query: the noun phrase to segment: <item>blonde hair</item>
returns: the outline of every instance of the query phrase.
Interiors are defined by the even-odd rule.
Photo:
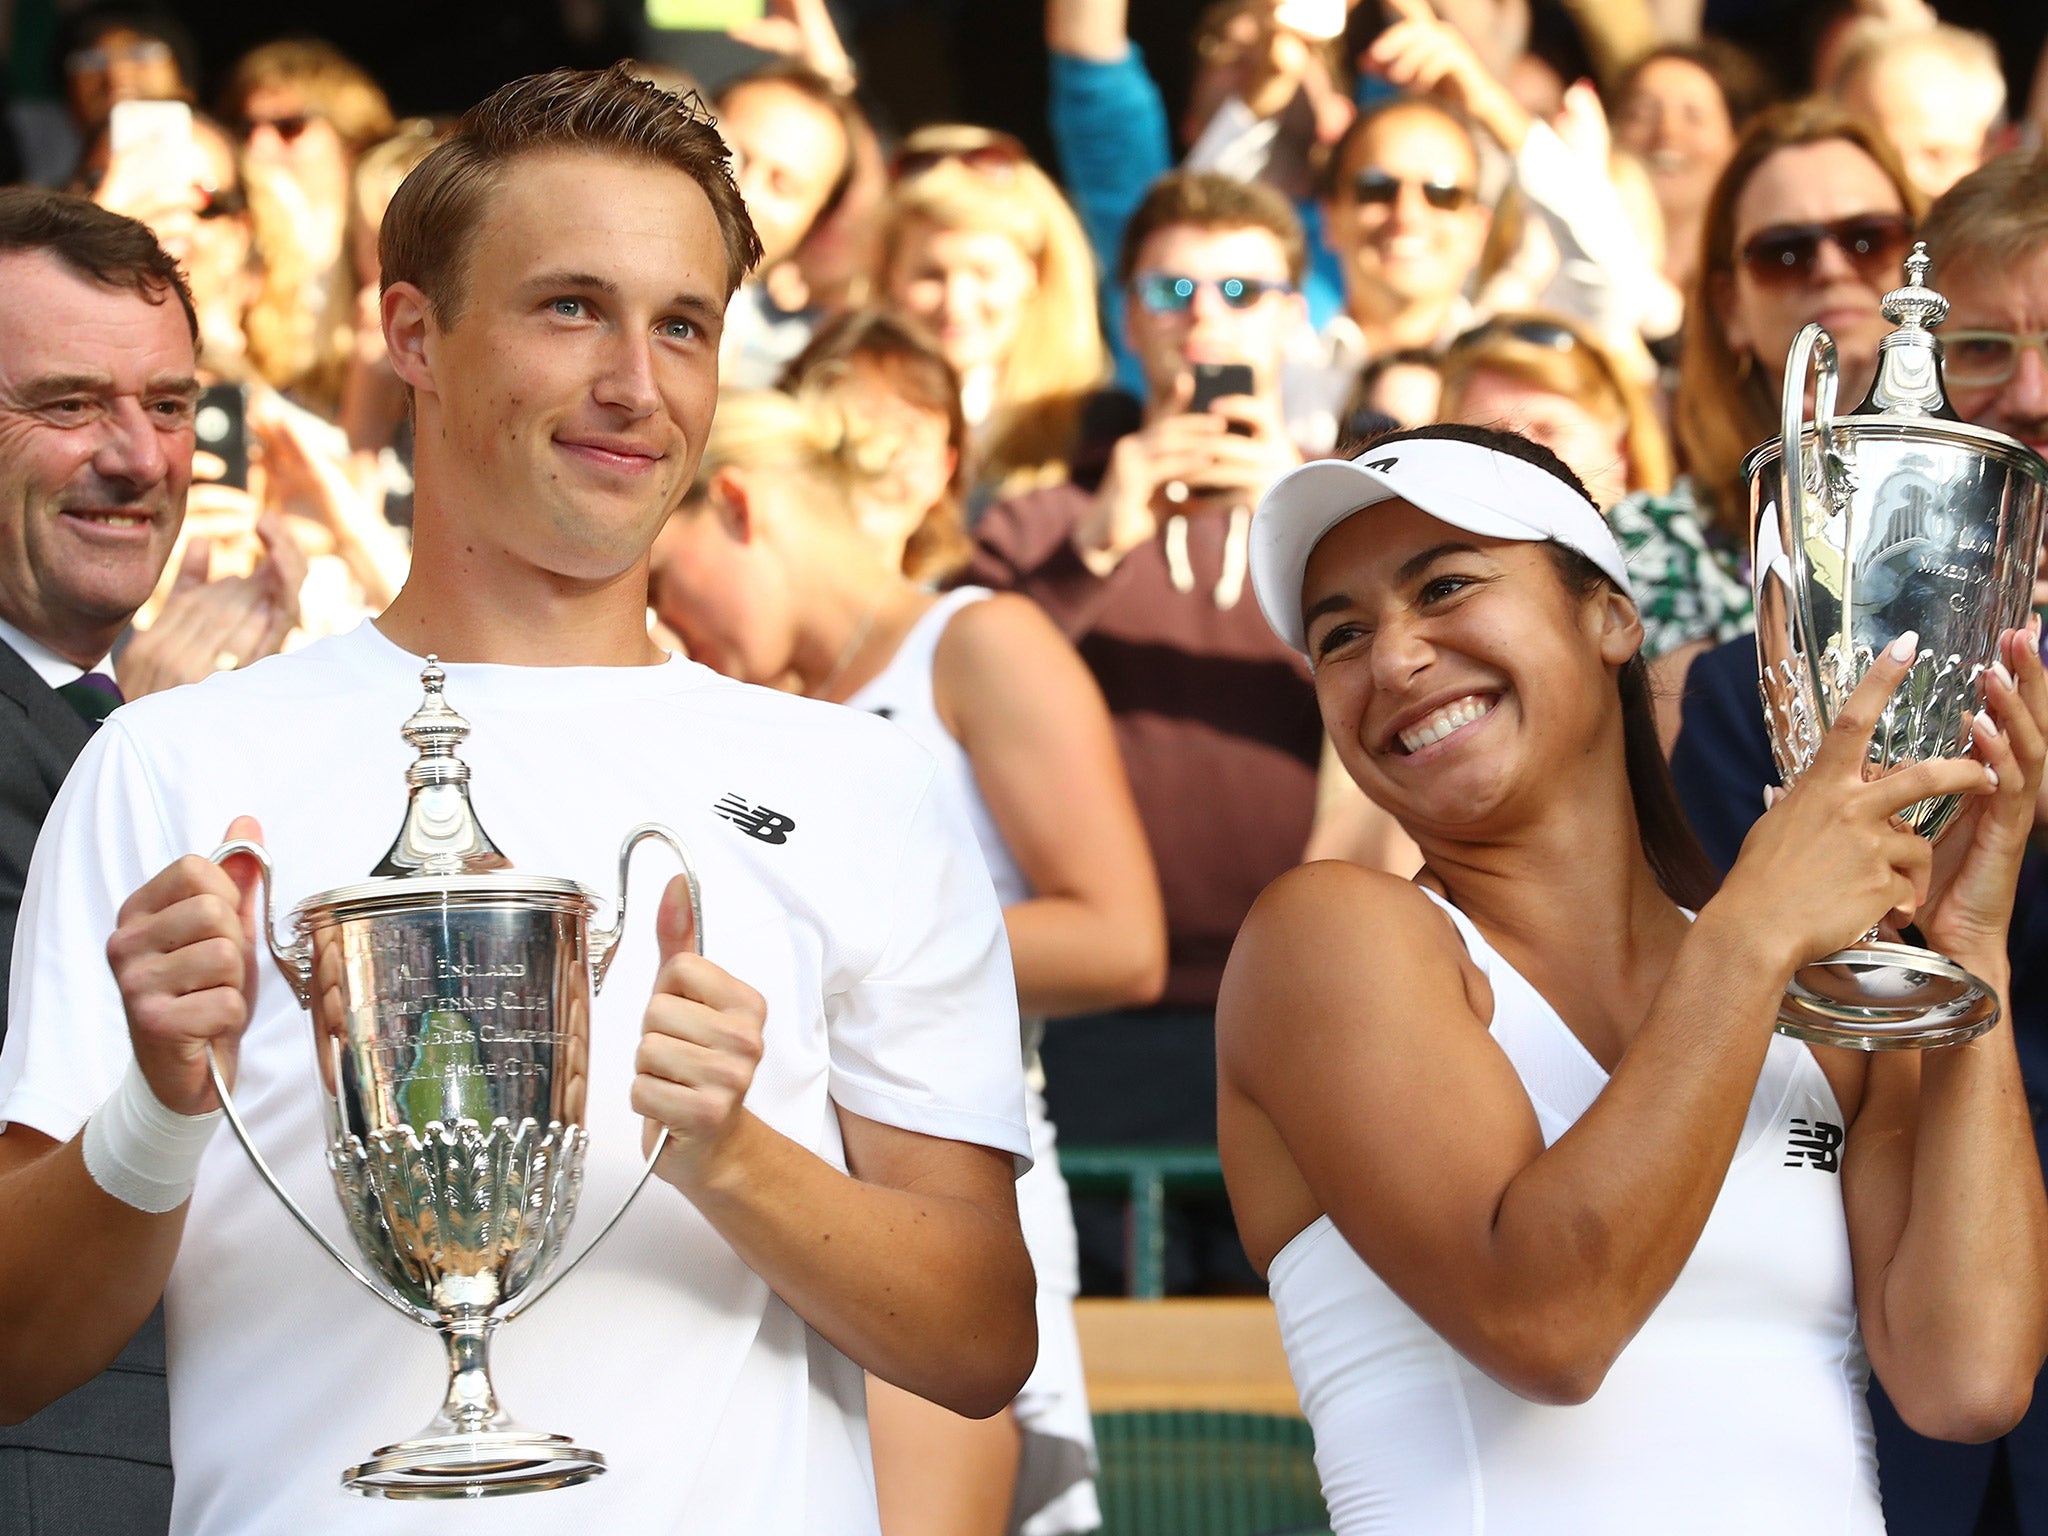
[[[975,479],[1011,491],[1062,479],[1076,444],[1082,403],[1107,377],[1109,360],[1097,319],[1096,276],[1088,240],[1073,212],[1049,178],[1026,159],[989,171],[949,158],[899,184],[891,201],[883,257],[885,272],[897,261],[908,227],[920,221],[948,230],[987,231],[1005,236],[1034,264],[1038,279],[1013,348],[1002,364]]]
[[[351,219],[359,226],[375,232],[400,184],[448,134],[446,125],[422,116],[402,120],[390,136],[364,150],[353,169]]]
[[[323,263],[298,236],[304,196],[287,175],[254,163],[245,163],[244,184],[255,248],[261,254],[262,281],[244,320],[249,362],[264,381],[330,418],[335,414],[353,342],[355,285],[346,240],[338,260]]]
[[[1502,315],[1459,338],[1437,365],[1443,381],[1441,415],[1455,416],[1461,396],[1476,374],[1484,372],[1506,376],[1526,386],[1567,398],[1594,414],[1622,424],[1628,491],[1669,492],[1673,478],[1672,451],[1649,394],[1583,326],[1562,317],[1547,315]],[[1521,331],[1541,326],[1570,340],[1568,345],[1555,345]]]
[[[223,94],[224,118],[239,123],[248,97],[261,88],[289,89],[301,97],[307,109],[330,122],[352,154],[391,134],[395,120],[385,93],[370,76],[334,46],[317,38],[290,38],[262,45],[247,53],[236,63]]]
[[[798,475],[810,480],[850,519],[888,470],[886,447],[867,438],[848,415],[822,391],[792,395],[773,390],[721,392],[711,429],[685,508],[700,502],[712,478],[723,469],[770,470]]]

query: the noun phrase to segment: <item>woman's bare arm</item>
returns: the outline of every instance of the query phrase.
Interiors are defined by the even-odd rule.
[[[963,608],[949,623],[935,659],[934,687],[941,718],[965,750],[991,817],[1035,894],[1004,912],[1022,1009],[1026,1014],[1055,1015],[1149,1003],[1164,985],[1166,926],[1156,876],[1100,690],[1071,645],[1033,603],[1005,594]]]

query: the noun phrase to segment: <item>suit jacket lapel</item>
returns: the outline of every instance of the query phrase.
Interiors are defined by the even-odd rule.
[[[14,700],[24,711],[31,726],[68,758],[75,757],[91,737],[91,727],[7,644],[0,642],[0,693]]]

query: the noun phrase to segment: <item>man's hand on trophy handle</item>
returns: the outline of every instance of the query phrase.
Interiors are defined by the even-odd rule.
[[[177,1114],[198,1115],[220,1107],[209,1078],[206,1048],[211,1041],[221,1059],[223,1072],[232,1080],[237,1046],[256,987],[259,874],[254,860],[240,855],[224,867],[196,854],[174,862],[130,896],[121,909],[106,952],[124,1003],[137,1064],[161,1105]],[[262,840],[260,824],[244,815],[229,825],[227,839]]]
[[[656,926],[662,961],[644,1020],[631,1097],[632,1107],[647,1120],[642,1149],[650,1150],[660,1127],[669,1129],[670,1141],[656,1172],[686,1193],[709,1178],[720,1152],[744,1117],[744,1100],[762,1055],[766,1002],[760,994],[695,951],[687,881],[679,876],[665,889]]]

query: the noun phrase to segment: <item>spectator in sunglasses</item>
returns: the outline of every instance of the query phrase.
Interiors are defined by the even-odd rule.
[[[1102,685],[1165,896],[1170,973],[1159,1005],[1051,1023],[1044,1049],[1052,1116],[1077,1142],[1203,1144],[1215,1140],[1214,1013],[1224,958],[1261,885],[1299,860],[1310,828],[1321,734],[1304,665],[1264,627],[1247,585],[1250,512],[1267,487],[1300,460],[1282,421],[1278,377],[1288,335],[1306,322],[1299,288],[1305,237],[1287,199],[1272,188],[1207,173],[1172,173],[1157,182],[1128,222],[1116,272],[1127,296],[1123,325],[1148,389],[1144,407],[1121,395],[1125,428],[1084,446],[1065,482],[1002,499],[980,520],[967,580],[1035,597],[1074,642]],[[1240,1288],[1255,1284],[1222,1199],[1176,1206],[1167,1237],[1169,1290]],[[1084,1286],[1121,1292],[1125,1265],[1121,1206],[1082,1201],[1076,1211]],[[1192,410],[1198,366],[1243,366],[1251,389]]]
[[[352,346],[357,285],[347,239],[354,163],[363,150],[390,135],[395,124],[386,96],[369,76],[332,45],[311,38],[263,44],[237,62],[222,96],[223,117],[242,129],[249,178],[269,195],[258,212],[258,237],[272,274],[254,321],[276,333],[265,371],[269,381],[324,417],[334,417]]]
[[[105,125],[113,104],[127,100],[192,100],[198,73],[198,51],[189,30],[166,10],[145,0],[141,3],[87,5],[73,15],[58,42],[64,68],[66,101],[81,142],[89,142]]]
[[[1949,402],[1963,421],[2012,436],[2038,451],[2048,451],[2048,360],[2041,355],[2048,324],[2048,151],[2002,155],[1961,179],[1929,209],[1921,231],[1934,265],[1929,282],[1951,300],[1949,315],[1939,328]],[[1966,1536],[1981,1530],[2048,1530],[2048,1382],[2037,1381],[2027,1417],[2007,1436],[1979,1445],[1934,1444],[1907,1427],[1880,1389],[1870,1393],[1886,1522],[1896,1536]],[[1778,782],[1756,701],[1757,660],[1753,638],[1745,635],[1710,652],[1693,668],[1672,768],[1679,793],[1710,857],[1725,868],[1763,809],[1762,787]],[[2021,868],[2007,949],[2011,964],[2009,1025],[2031,1104],[2048,1101],[2048,853],[2048,808],[2036,803],[2032,851]],[[2036,1146],[2047,1152],[2037,1114]],[[2048,601],[2048,592],[2037,585],[2036,606]]]
[[[1858,402],[1872,380],[1879,340],[1890,327],[1878,310],[1882,294],[1900,285],[1920,201],[1890,145],[1868,124],[1826,101],[1810,100],[1769,108],[1744,133],[1706,209],[1700,261],[1689,306],[1672,421],[1685,474],[1668,496],[1634,495],[1609,510],[1609,520],[1628,560],[1645,629],[1644,653],[1663,693],[1675,696],[1693,659],[1711,645],[1751,631],[1754,622],[1747,568],[1750,507],[1739,464],[1751,447],[1776,433],[1787,353],[1799,329],[1812,320],[1825,324],[1837,344],[1843,401]]]
[[[1983,162],[2006,105],[2006,82],[1995,45],[1988,36],[1945,23],[1920,28],[1868,25],[1848,46],[1837,69],[1832,93],[1846,108],[1876,124],[1895,147],[1916,189],[1927,199],[1936,198]]]

